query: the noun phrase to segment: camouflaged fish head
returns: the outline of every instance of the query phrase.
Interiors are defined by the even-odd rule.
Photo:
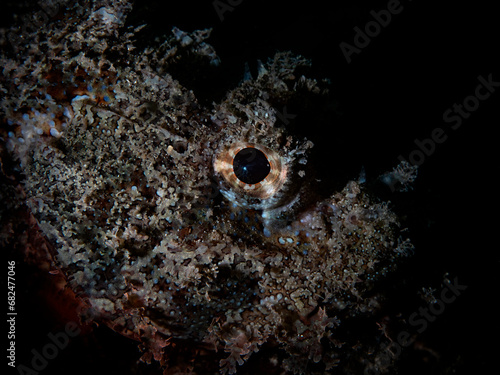
[[[236,366],[265,344],[283,349],[287,368],[298,368],[308,361],[323,362],[328,368],[338,362],[342,347],[335,334],[344,321],[376,311],[379,302],[374,287],[412,247],[400,231],[398,219],[385,202],[371,199],[361,179],[347,182],[344,188],[324,198],[315,193],[314,166],[309,157],[314,143],[296,133],[283,114],[285,107],[292,113],[295,103],[321,96],[326,92],[317,81],[297,73],[310,62],[289,53],[280,53],[259,65],[258,74],[228,91],[223,100],[208,105],[199,103],[195,93],[184,87],[168,71],[192,57],[201,64],[221,65],[212,47],[205,42],[210,31],[183,32],[177,29],[161,46],[140,50],[134,46],[134,30],[122,28],[128,5],[93,5],[86,10],[75,6],[65,20],[56,20],[32,35],[32,46],[17,46],[18,58],[4,56],[2,86],[10,91],[2,101],[2,109],[7,121],[6,147],[18,158],[29,206],[54,248],[53,261],[67,277],[68,285],[87,302],[96,318],[123,334],[143,342],[145,350],[167,366],[170,343],[187,343],[199,350],[226,349],[221,370],[235,372]]]

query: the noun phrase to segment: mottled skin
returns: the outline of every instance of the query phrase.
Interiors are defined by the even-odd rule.
[[[2,85],[9,93],[2,102],[2,112],[9,122],[8,147],[20,161],[29,205],[41,228],[55,247],[54,263],[63,271],[71,288],[87,302],[93,317],[123,334],[143,342],[146,361],[153,357],[168,368],[170,343],[176,342],[190,346],[192,357],[200,350],[225,349],[227,357],[220,362],[222,372],[232,372],[265,343],[285,350],[282,366],[293,372],[307,372],[307,362],[321,363],[326,370],[343,361],[343,354],[353,350],[336,339],[336,331],[347,319],[375,312],[378,306],[378,295],[373,292],[378,280],[394,268],[397,259],[411,250],[411,244],[401,235],[398,220],[385,203],[370,198],[360,181],[351,181],[342,190],[319,202],[311,190],[313,168],[306,156],[313,143],[293,136],[278,119],[275,111],[296,96],[321,95],[323,90],[316,81],[294,74],[297,67],[308,65],[306,60],[281,52],[260,68],[258,77],[247,81],[228,93],[224,101],[209,108],[201,106],[193,93],[183,87],[168,73],[170,64],[184,50],[201,57],[206,63],[219,64],[212,48],[203,41],[209,32],[186,34],[174,29],[174,35],[157,50],[136,51],[132,48],[133,32],[119,31],[130,5],[115,2],[114,6],[95,2],[87,9],[76,7],[65,17],[77,17],[79,22],[55,21],[33,36],[41,51],[23,59],[3,58],[4,72]],[[262,202],[260,209],[246,209],[251,199],[232,189],[214,170],[214,162],[232,142],[258,143],[276,152],[289,169],[286,182],[273,196],[272,205]],[[356,354],[360,364],[372,349],[368,346]],[[19,56],[28,56],[26,47],[16,46]]]

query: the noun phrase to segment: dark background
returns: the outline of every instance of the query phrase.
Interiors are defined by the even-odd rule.
[[[434,128],[443,128],[449,138],[422,162],[414,190],[406,194],[381,191],[403,218],[416,248],[415,255],[402,266],[389,290],[395,303],[387,309],[407,317],[426,303],[417,297],[421,287],[432,287],[440,291],[444,274],[468,286],[467,290],[418,336],[419,347],[410,347],[404,351],[393,373],[402,374],[468,374],[496,370],[499,335],[498,309],[500,253],[497,238],[498,233],[497,128],[499,124],[500,87],[455,131],[442,118],[445,111],[474,93],[480,75],[500,82],[499,58],[500,37],[498,13],[487,2],[401,1],[403,9],[359,54],[353,54],[348,64],[339,46],[340,42],[353,43],[355,25],[362,29],[372,18],[369,11],[387,9],[387,1],[273,2],[244,0],[231,11],[224,12],[222,22],[210,1],[177,1],[170,5],[165,1],[140,1],[129,18],[130,25],[148,24],[139,41],[145,44],[163,36],[174,26],[186,31],[213,27],[210,40],[222,61],[221,69],[211,77],[192,84],[208,98],[212,89],[214,100],[219,100],[222,94],[241,80],[246,62],[255,73],[258,59],[265,60],[277,51],[291,51],[311,59],[313,77],[330,79],[332,99],[336,104],[336,115],[330,122],[310,123],[305,134],[315,142],[315,157],[322,162],[322,174],[344,181],[357,176],[363,166],[369,180],[394,167],[400,154],[406,157],[416,148],[413,140],[429,138]],[[134,364],[140,355],[134,342],[122,338],[105,327],[99,327],[91,333],[80,336],[41,373],[52,374],[66,373],[68,364],[78,362],[79,366],[71,368],[74,374],[157,374],[159,370]],[[47,341],[47,333],[59,329],[60,323],[45,305],[29,275],[36,271],[20,263],[17,270],[19,315],[18,356],[34,347],[41,348]],[[28,2],[6,2],[1,20],[6,26],[13,21],[13,15],[37,8]]]

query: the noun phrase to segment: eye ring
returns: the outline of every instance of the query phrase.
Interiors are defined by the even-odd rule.
[[[228,184],[235,190],[248,196],[263,199],[267,199],[271,197],[278,191],[279,191],[285,182],[287,174],[287,169],[280,155],[276,152],[264,146],[255,143],[241,142],[236,142],[221,152],[214,160],[214,169],[216,173],[221,175]],[[254,183],[247,183],[238,178],[234,165],[235,159],[242,150],[253,148],[262,153],[268,161],[269,167],[269,172],[261,181]]]

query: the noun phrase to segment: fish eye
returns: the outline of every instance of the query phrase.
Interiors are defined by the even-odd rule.
[[[265,179],[268,176],[271,169],[269,162],[264,152],[253,147],[248,147],[239,151],[235,156],[233,160],[233,169],[236,177],[245,184],[254,184],[259,183]]]
[[[219,188],[224,196],[235,203],[239,205],[251,208],[267,208],[276,205],[278,200],[277,197],[286,180],[288,169],[284,160],[277,152],[257,143],[237,142],[223,149],[216,156],[213,163],[216,176],[219,178],[220,184]]]

